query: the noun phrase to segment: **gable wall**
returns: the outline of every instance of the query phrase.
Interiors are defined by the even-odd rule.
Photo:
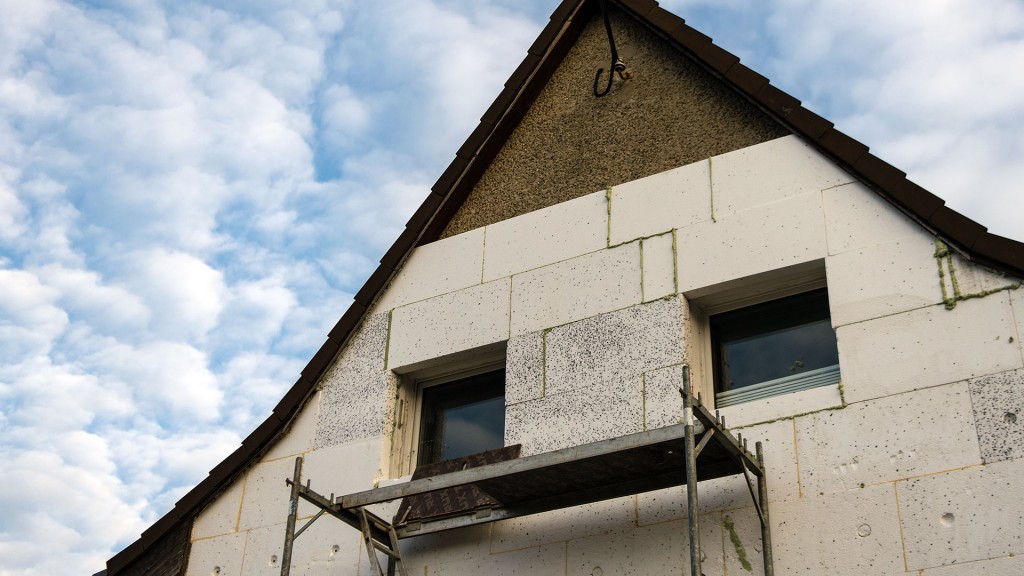
[[[789,132],[673,49],[633,19],[614,9],[612,23],[616,47],[634,78],[624,82],[617,78],[610,93],[601,99],[593,97],[593,79],[598,68],[605,68],[600,89],[605,87],[611,54],[601,15],[596,14],[444,232],[443,238],[501,221],[606,188],[785,135]]]
[[[699,316],[723,294],[742,295],[818,274],[827,281],[840,354],[842,384],[726,408],[722,414],[748,438],[765,442],[777,574],[951,574],[969,561],[981,574],[1020,573],[1024,506],[1015,495],[1024,490],[1024,393],[1024,293],[1017,279],[1004,277],[945,254],[934,239],[792,136],[700,161],[419,247],[322,381],[320,391],[282,441],[195,522],[188,574],[277,574],[287,508],[287,486],[296,454],[306,455],[306,476],[318,492],[343,494],[394,481],[395,402],[399,374],[464,359],[469,351],[504,345],[507,365],[506,444],[521,443],[527,455],[671,424],[680,412],[681,366],[688,362],[706,399],[711,397]],[[624,574],[683,573],[686,553],[685,493],[675,488],[402,542],[410,574]],[[741,477],[702,483],[700,511],[706,574],[761,573],[757,520]],[[367,562],[356,531],[326,517],[297,540],[293,574],[367,574]]]

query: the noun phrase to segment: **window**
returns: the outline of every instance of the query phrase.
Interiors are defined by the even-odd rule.
[[[835,333],[831,326],[827,290],[823,288],[711,316],[710,323],[716,406],[723,407],[785,393],[839,383],[838,354]]]
[[[418,458],[419,465],[439,462],[504,446],[505,401],[504,396],[505,372],[501,369],[435,385],[424,385],[422,392]]]

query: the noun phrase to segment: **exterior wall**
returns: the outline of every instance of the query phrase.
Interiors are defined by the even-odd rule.
[[[688,363],[705,398],[711,398],[704,317],[715,308],[815,282],[827,281],[843,383],[722,409],[729,426],[765,443],[776,574],[1019,574],[1022,569],[1024,505],[1018,496],[1024,489],[1024,293],[1019,282],[963,261],[884,202],[793,137],[785,137],[657,174],[419,247],[322,382],[320,391],[281,443],[196,520],[188,574],[277,574],[294,455],[306,455],[305,475],[317,492],[341,494],[365,489],[405,472],[395,401],[404,393],[399,375],[427,371],[504,351],[506,362],[506,444],[519,443],[531,454],[671,424],[679,419],[681,368]],[[402,541],[410,574],[686,574],[686,496],[680,487]],[[758,522],[741,476],[701,483],[700,501],[705,574],[762,573]],[[367,562],[356,531],[325,517],[297,540],[293,574],[367,574]]]
[[[593,80],[598,67],[607,69],[602,81],[606,81],[610,55],[608,40],[600,14],[593,18],[442,235],[451,236],[573,199],[585,194],[783,136],[789,132],[631,18],[614,9],[611,13],[616,47],[634,78],[624,82],[617,79],[610,93],[601,99],[593,96]]]

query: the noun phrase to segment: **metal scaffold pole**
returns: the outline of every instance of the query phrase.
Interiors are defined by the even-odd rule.
[[[293,478],[291,482],[291,486],[289,506],[289,512],[287,520],[284,547],[281,562],[281,576],[290,576],[291,559],[295,535],[295,525],[297,516],[299,499],[299,487],[301,483],[301,478],[303,459],[301,456],[296,458]]]
[[[769,521],[768,498],[766,478],[767,473],[765,468],[763,450],[761,441],[755,444],[757,459],[763,473],[758,478],[758,486],[761,526],[763,558],[765,576],[773,576],[774,574],[770,525]]]
[[[690,380],[689,367],[683,367],[683,388],[682,394],[684,405],[684,442],[686,465],[686,476],[690,556],[691,576],[702,576],[701,566],[698,509],[695,437],[694,432],[692,398],[690,390]]]

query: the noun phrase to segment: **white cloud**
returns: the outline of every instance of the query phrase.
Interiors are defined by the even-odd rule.
[[[194,341],[203,341],[208,332],[216,326],[228,296],[222,273],[193,255],[180,252],[171,252],[161,249],[151,249],[126,255],[120,272],[123,282],[143,297],[152,314],[151,331],[164,337]]]
[[[105,382],[105,386],[114,387],[130,392],[145,415],[164,426],[214,422],[219,416],[223,393],[214,374],[209,370],[207,354],[185,343],[169,341],[154,341],[135,347],[124,344],[109,344],[80,361]]]
[[[0,361],[15,363],[49,352],[53,342],[64,330],[68,323],[67,314],[55,304],[59,296],[59,291],[42,284],[36,276],[28,272],[19,270],[0,269]]]

